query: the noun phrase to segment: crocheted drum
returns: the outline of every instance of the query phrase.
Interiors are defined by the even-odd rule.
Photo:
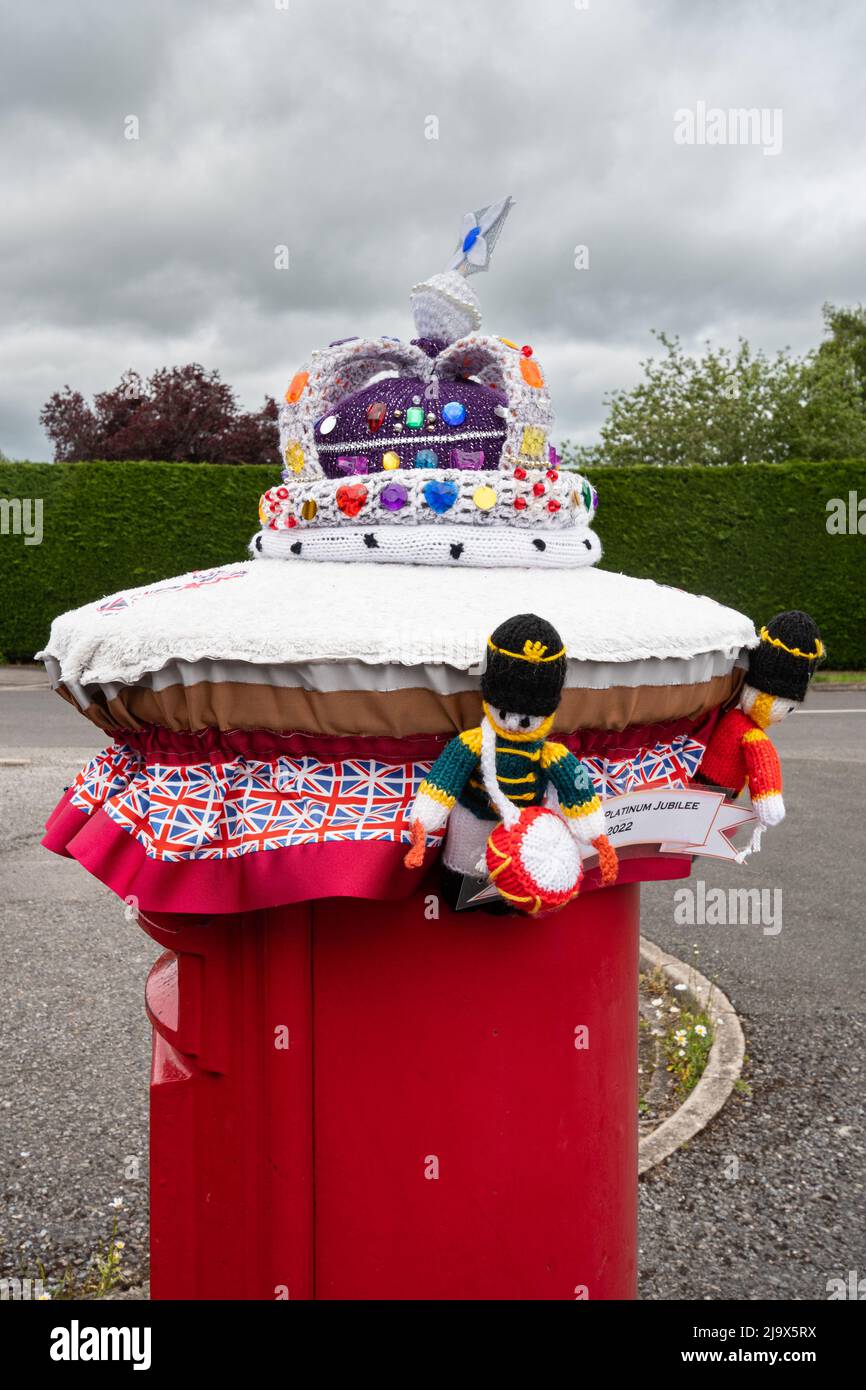
[[[500,823],[487,839],[486,860],[490,878],[503,898],[528,915],[535,916],[560,909],[578,893],[582,874],[581,861],[574,839],[561,817],[544,806],[524,809],[511,829]]]

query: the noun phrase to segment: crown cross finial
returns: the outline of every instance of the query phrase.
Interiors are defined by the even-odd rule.
[[[513,204],[513,199],[508,196],[501,200],[464,217],[459,241],[448,267],[448,271],[456,271],[465,276],[488,269],[493,250]]]
[[[416,327],[421,338],[448,345],[481,328],[481,313],[477,295],[467,283],[467,277],[479,271],[487,270],[493,250],[514,200],[509,196],[496,203],[464,216],[459,241],[446,270],[413,287],[410,296]]]

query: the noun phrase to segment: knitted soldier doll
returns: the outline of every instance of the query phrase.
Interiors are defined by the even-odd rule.
[[[556,810],[576,840],[597,850],[604,884],[615,881],[618,859],[604,832],[604,814],[588,769],[562,744],[548,739],[564,682],[567,656],[560,636],[549,623],[532,614],[522,614],[501,624],[488,640],[486,668],[481,679],[484,717],[480,726],[462,733],[448,744],[419,788],[411,813],[413,844],[405,859],[408,867],[421,867],[427,836],[449,824],[443,855],[445,898],[455,906],[464,875],[476,875],[492,865],[488,843],[501,821],[506,829],[548,816],[548,826],[537,828],[536,839],[545,834],[551,851],[556,829],[545,806]],[[543,908],[559,906],[577,891],[581,866],[572,841],[565,835],[569,858],[574,865],[571,887],[564,866],[552,870],[552,892]],[[504,892],[502,881],[496,881],[502,895],[518,903],[520,894]],[[531,893],[532,905],[519,904],[524,910],[537,911],[542,906]],[[566,877],[553,888],[558,872]]]
[[[759,846],[761,829],[779,824],[785,816],[780,762],[775,749],[764,730],[781,721],[804,700],[812,676],[824,650],[816,624],[808,614],[800,611],[789,611],[776,615],[761,629],[759,646],[750,652],[747,671],[738,706],[724,714],[713,733],[694,781],[717,785],[737,797],[748,784],[750,798],[759,823],[752,848]]]

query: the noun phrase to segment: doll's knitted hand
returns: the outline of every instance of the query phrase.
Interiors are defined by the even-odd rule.
[[[421,788],[417,794],[411,812],[412,845],[403,860],[408,868],[420,868],[423,863],[426,845],[426,837],[443,828],[447,822],[451,808]]]
[[[418,791],[411,809],[410,818],[412,824],[419,822],[424,828],[428,835],[434,834],[446,825],[450,814],[451,806],[446,804],[425,790],[422,783],[422,788]]]
[[[767,795],[753,798],[752,805],[760,824],[766,827],[771,827],[779,824],[785,818],[785,807],[781,793],[774,792]]]
[[[419,868],[423,862],[426,837],[444,829],[463,783],[458,777],[459,785],[455,791],[446,791],[447,775],[455,758],[465,755],[463,769],[468,779],[467,763],[474,767],[475,758],[466,742],[466,736],[461,735],[451,741],[432,769],[430,779],[425,778],[418,790],[409,816],[412,832],[412,846],[404,861],[409,868]],[[443,764],[448,764],[437,780],[436,769],[441,769]]]
[[[618,858],[615,850],[605,834],[601,834],[592,841],[592,846],[597,852],[599,856],[599,866],[602,886],[610,886],[615,882],[618,875]]]
[[[586,846],[594,845],[598,838],[604,836],[605,820],[603,811],[600,807],[595,810],[579,816],[567,816],[566,822],[574,838]]]

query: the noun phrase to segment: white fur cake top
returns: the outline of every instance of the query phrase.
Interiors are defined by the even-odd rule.
[[[42,654],[67,682],[132,684],[174,661],[242,661],[254,663],[360,662],[372,665],[449,666],[463,671],[477,669],[489,633],[503,620],[519,612],[535,612],[552,622],[562,635],[571,661],[620,663],[718,652],[730,658],[758,642],[752,622],[745,616],[710,599],[644,580],[590,568],[573,570],[481,569],[326,562],[289,567],[281,561],[261,559],[186,575],[112,596],[57,617]]]

